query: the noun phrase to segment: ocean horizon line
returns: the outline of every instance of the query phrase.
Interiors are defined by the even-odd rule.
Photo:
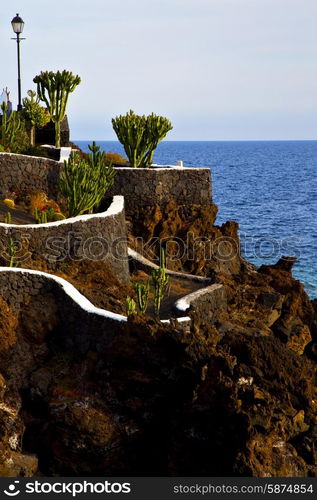
[[[163,140],[158,144],[167,143],[189,143],[187,142],[196,143],[254,143],[258,142],[265,143],[275,143],[273,142],[279,143],[284,142],[282,143],[301,142],[316,142],[317,138],[315,139],[254,139],[246,140],[248,139],[240,140]],[[94,141],[99,142],[106,142],[121,143],[117,140],[111,139],[72,139],[71,143],[72,142],[90,142]]]

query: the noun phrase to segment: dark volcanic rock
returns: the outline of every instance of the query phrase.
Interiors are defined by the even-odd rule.
[[[215,204],[178,206],[172,199],[163,210],[159,205],[140,208],[136,216],[130,219],[130,244],[143,255],[150,259],[158,259],[160,252],[160,245],[166,246],[167,264],[168,268],[177,271],[182,271],[198,275],[213,276],[215,271],[229,274],[236,273],[240,271],[242,261],[239,250],[240,245],[238,235],[238,224],[234,222],[228,222],[219,227],[214,225],[218,209]]]
[[[216,207],[178,207],[171,201],[164,214],[157,206],[150,214],[140,211],[138,219],[130,222],[131,238],[137,249],[141,242],[134,238],[138,233],[147,243],[154,237],[167,238],[171,245],[168,252],[169,264],[173,262],[171,252],[177,249],[177,237],[186,242],[186,253],[174,262],[175,269],[205,274],[224,286],[227,298],[225,311],[219,311],[209,323],[194,315],[191,331],[186,333],[173,324],[167,325],[141,315],[135,316],[112,332],[97,331],[96,324],[85,324],[85,332],[74,332],[69,324],[60,324],[53,289],[34,296],[21,305],[18,316],[3,299],[0,306],[0,476],[58,475],[73,476],[219,476],[305,477],[317,475],[316,449],[317,445],[316,341],[317,305],[309,300],[302,285],[292,277],[291,269],[295,259],[285,257],[274,266],[262,266],[258,271],[235,253],[228,259],[221,258],[239,243],[236,223],[227,223],[220,228],[215,225]],[[104,280],[97,267],[90,267],[91,277],[80,266],[72,278],[75,282],[77,277],[83,290],[103,286]],[[157,256],[160,245],[155,244],[148,251],[152,257]],[[198,237],[197,248],[191,245]]]

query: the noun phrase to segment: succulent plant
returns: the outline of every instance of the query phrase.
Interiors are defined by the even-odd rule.
[[[32,80],[37,84],[37,93],[39,97],[46,105],[51,118],[55,125],[55,146],[59,148],[60,146],[60,126],[61,122],[65,116],[69,94],[72,93],[81,81],[80,77],[78,75],[74,75],[69,71],[64,70],[63,72],[57,71],[56,73],[49,71],[42,72]]]
[[[10,149],[14,143],[16,136],[22,127],[22,122],[19,113],[15,111],[9,112],[9,108],[6,102],[3,102],[0,107],[2,112],[2,116],[0,141],[2,145],[4,150]]]
[[[61,173],[59,183],[59,188],[67,203],[69,217],[81,215],[86,212],[91,213],[94,207],[99,205],[107,190],[114,183],[115,170],[110,166],[105,168],[104,161],[104,153],[100,153],[100,148],[95,142],[89,147],[91,152],[88,156],[87,160],[79,158],[79,155],[73,153],[68,160],[64,162],[64,166]]]
[[[153,270],[151,276],[154,287],[154,309],[156,314],[159,315],[162,300],[167,292],[170,279],[170,277],[166,275],[165,260],[165,252],[163,248],[161,248],[160,257],[160,266],[156,269]]]
[[[122,144],[132,167],[147,167],[152,164],[154,152],[158,144],[173,127],[170,121],[167,118],[153,114],[146,116],[136,115],[132,109],[125,115],[116,116],[112,121],[113,128],[117,135],[118,139]]]
[[[146,312],[148,304],[148,299],[150,287],[150,283],[149,280],[146,284],[136,283],[135,286],[136,292],[137,294],[138,306],[141,312],[144,313]]]
[[[131,316],[130,315],[135,313],[136,311],[136,303],[134,299],[129,296],[126,299],[126,312],[127,316]]]

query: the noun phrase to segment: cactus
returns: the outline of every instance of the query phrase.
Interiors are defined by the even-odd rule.
[[[22,127],[22,123],[18,112],[13,111],[9,114],[9,109],[7,103],[3,102],[1,105],[2,116],[1,131],[1,137],[0,141],[4,149],[7,150],[14,142],[16,134],[20,131]]]
[[[148,280],[147,284],[143,284],[137,283],[136,282],[135,287],[137,295],[138,304],[139,308],[142,313],[145,313],[147,309],[149,292],[150,287],[150,283]]]
[[[127,296],[126,301],[126,312],[127,316],[131,316],[130,315],[135,313],[136,311],[136,303],[134,299],[129,296]]]
[[[87,160],[89,164],[92,168],[102,168],[105,164],[105,152],[101,152],[100,150],[100,146],[97,146],[96,142],[94,140],[92,144],[93,145],[88,145],[88,147],[91,153],[88,155]]]
[[[144,116],[136,115],[131,109],[127,114],[118,116],[111,120],[114,130],[117,135],[118,139],[122,144],[132,167],[147,167],[152,164],[153,156],[155,150],[158,144],[173,127],[168,119],[162,116],[158,116],[153,113],[148,116]]]
[[[94,207],[99,205],[107,190],[114,182],[115,171],[112,166],[104,167],[104,154],[99,151],[100,148],[94,143],[90,148],[91,152],[88,156],[87,161],[82,159],[75,153],[70,156],[69,160],[64,162],[64,167],[60,176],[59,187],[62,195],[66,198],[68,210],[68,215],[72,217],[80,215],[86,212],[91,213]]]
[[[60,125],[66,113],[66,108],[69,94],[73,92],[77,86],[82,81],[78,75],[74,75],[70,72],[65,70],[61,72],[59,71],[55,73],[47,71],[42,72],[32,80],[37,84],[37,93],[39,97],[46,105],[51,118],[55,125],[55,146],[59,148],[60,146]]]
[[[16,254],[18,250],[18,246],[16,242],[12,239],[14,238],[9,237],[8,240],[8,251],[9,263],[8,261],[9,267],[15,268],[13,267],[19,267],[19,263],[17,262],[16,261]]]
[[[43,224],[48,222],[47,217],[47,212],[43,210],[39,210],[38,208],[34,208],[34,216],[38,224]]]
[[[31,146],[35,146],[35,133],[36,127],[41,128],[46,125],[50,121],[50,117],[46,109],[40,106],[39,102],[40,100],[36,93],[32,90],[28,90],[27,97],[23,99],[23,115],[29,123],[28,129],[30,137],[30,142]]]
[[[156,315],[159,315],[162,300],[166,292],[167,292],[170,278],[166,275],[165,262],[165,252],[163,248],[161,248],[160,259],[160,265],[158,269],[153,270],[151,276],[154,287],[154,310]]]
[[[11,212],[7,212],[5,215],[4,223],[7,224],[12,224],[12,216]]]

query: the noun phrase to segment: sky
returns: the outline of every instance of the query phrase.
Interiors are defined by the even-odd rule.
[[[82,82],[69,98],[68,113],[72,140],[115,140],[110,119],[131,109],[140,114],[153,112],[170,118],[174,127],[167,137],[168,140],[296,140],[315,139],[317,134],[317,0],[58,0],[48,4],[40,0],[16,0],[1,6],[0,27],[0,48],[1,54],[0,87],[9,87],[14,107],[17,103],[17,76],[16,45],[10,22],[18,11],[25,22],[23,36],[27,39],[21,43],[22,93],[35,86],[32,78],[42,70],[69,70],[81,77]]]

